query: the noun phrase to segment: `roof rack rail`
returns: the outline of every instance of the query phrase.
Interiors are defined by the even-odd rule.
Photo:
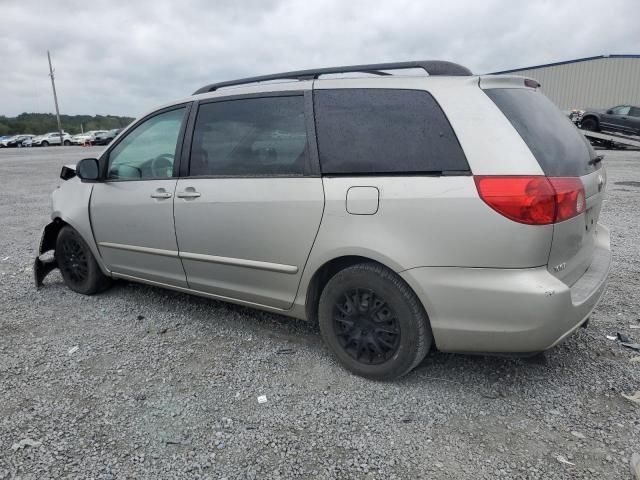
[[[267,81],[284,79],[295,80],[310,80],[319,78],[320,75],[347,73],[353,72],[366,73],[378,75],[390,75],[384,70],[398,70],[419,68],[424,70],[430,76],[438,75],[453,76],[468,76],[472,75],[471,71],[465,67],[458,64],[446,61],[437,61],[418,61],[387,63],[356,65],[346,66],[294,71],[246,78],[207,85],[194,92],[194,95],[215,91],[220,88]]]

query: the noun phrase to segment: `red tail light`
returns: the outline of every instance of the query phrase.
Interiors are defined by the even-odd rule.
[[[580,214],[585,210],[585,195],[582,183],[579,178],[565,177],[523,176],[474,176],[475,181],[480,197],[492,208],[504,216],[517,222],[532,225],[545,225],[563,221]]]
[[[548,177],[556,193],[556,206],[557,206],[555,223],[560,222],[571,218],[578,215],[584,211],[586,207],[585,191],[582,183],[579,178],[571,177]]]

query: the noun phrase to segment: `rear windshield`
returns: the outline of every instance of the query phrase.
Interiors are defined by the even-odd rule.
[[[488,89],[484,92],[491,98],[519,133],[536,158],[546,176],[582,176],[592,172],[598,167],[589,161],[597,156],[589,143],[568,118],[544,95],[534,90],[519,88],[503,89]]]

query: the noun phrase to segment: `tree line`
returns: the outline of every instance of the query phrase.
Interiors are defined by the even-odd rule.
[[[42,134],[53,131],[57,131],[57,122],[55,114],[33,113],[23,113],[15,117],[0,116],[0,136],[16,134]],[[81,124],[83,131],[98,130],[107,130],[125,127],[135,119],[127,117],[109,115],[105,116],[99,115],[92,116],[88,115],[60,115],[62,129],[69,134],[76,134],[81,132]]]

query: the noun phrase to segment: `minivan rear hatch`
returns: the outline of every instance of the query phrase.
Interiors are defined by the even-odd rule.
[[[554,224],[553,237],[548,263],[548,270],[555,276],[570,286],[578,280],[590,266],[594,256],[596,230],[603,200],[606,177],[601,160],[584,136],[573,124],[548,98],[535,88],[490,88],[484,90],[515,128],[536,158],[544,174],[548,177],[579,178],[583,185],[586,204],[583,212],[576,216]]]

